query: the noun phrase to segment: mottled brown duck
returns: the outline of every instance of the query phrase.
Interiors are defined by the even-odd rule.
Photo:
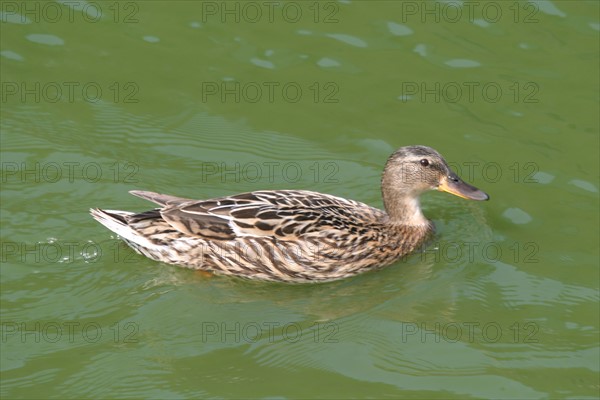
[[[488,195],[463,181],[451,170],[442,156],[432,148],[424,146],[407,146],[399,149],[390,156],[385,166],[381,183],[384,211],[359,202],[316,192],[300,190],[280,190],[258,191],[205,200],[196,200],[144,191],[131,191],[130,193],[158,204],[158,208],[141,213],[96,209],[89,210],[96,220],[118,235],[137,252],[157,261],[222,274],[260,280],[298,283],[332,281],[352,276],[389,265],[418,248],[433,233],[434,225],[422,215],[418,196],[429,190],[441,190],[470,200],[489,200]]]

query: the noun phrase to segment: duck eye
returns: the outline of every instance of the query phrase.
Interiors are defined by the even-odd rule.
[[[421,159],[420,162],[421,165],[425,167],[427,167],[429,165],[429,161],[426,159]]]

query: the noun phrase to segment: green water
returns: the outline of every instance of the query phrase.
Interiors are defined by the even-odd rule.
[[[190,1],[80,2],[2,2],[0,29],[2,183],[1,276],[1,398],[197,397],[236,398],[593,398],[599,397],[599,77],[599,3],[595,1],[465,2],[342,1],[338,2],[194,2]],[[422,200],[425,214],[437,224],[437,235],[429,247],[382,271],[328,284],[291,286],[208,276],[151,261],[134,253],[88,215],[89,207],[143,211],[152,205],[127,194],[128,189],[142,189],[201,199],[257,189],[302,188],[343,196],[381,207],[379,180],[384,161],[397,146],[423,143],[438,149],[464,178],[492,195],[489,203],[470,202],[442,193],[427,193]]]

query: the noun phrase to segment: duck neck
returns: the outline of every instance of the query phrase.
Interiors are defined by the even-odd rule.
[[[384,199],[384,204],[388,215],[390,218],[390,222],[396,224],[420,226],[425,225],[429,223],[421,211],[420,203],[418,197],[405,197],[401,198],[393,199],[394,201],[388,203]]]
[[[409,193],[397,191],[384,186],[383,193],[383,201],[385,209],[390,219],[390,222],[394,224],[420,226],[429,224],[429,222],[423,214],[420,207],[419,196]]]

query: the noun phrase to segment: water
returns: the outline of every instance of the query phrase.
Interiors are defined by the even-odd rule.
[[[3,398],[89,397],[380,398],[595,398],[599,397],[598,216],[598,47],[599,37],[598,2],[589,1],[454,3],[370,1],[284,2],[272,9],[259,2],[166,2],[2,2],[0,50],[2,81],[1,138],[2,142],[1,393]],[[437,235],[426,249],[382,271],[328,284],[301,286],[258,283],[201,274],[154,262],[132,252],[87,215],[90,207],[144,211],[151,205],[126,193],[139,188],[201,199],[257,189],[302,188],[343,196],[381,207],[379,180],[384,161],[397,146],[423,143],[439,150],[463,178],[491,194],[490,202],[474,203],[436,192],[423,196],[424,213],[436,223]]]

